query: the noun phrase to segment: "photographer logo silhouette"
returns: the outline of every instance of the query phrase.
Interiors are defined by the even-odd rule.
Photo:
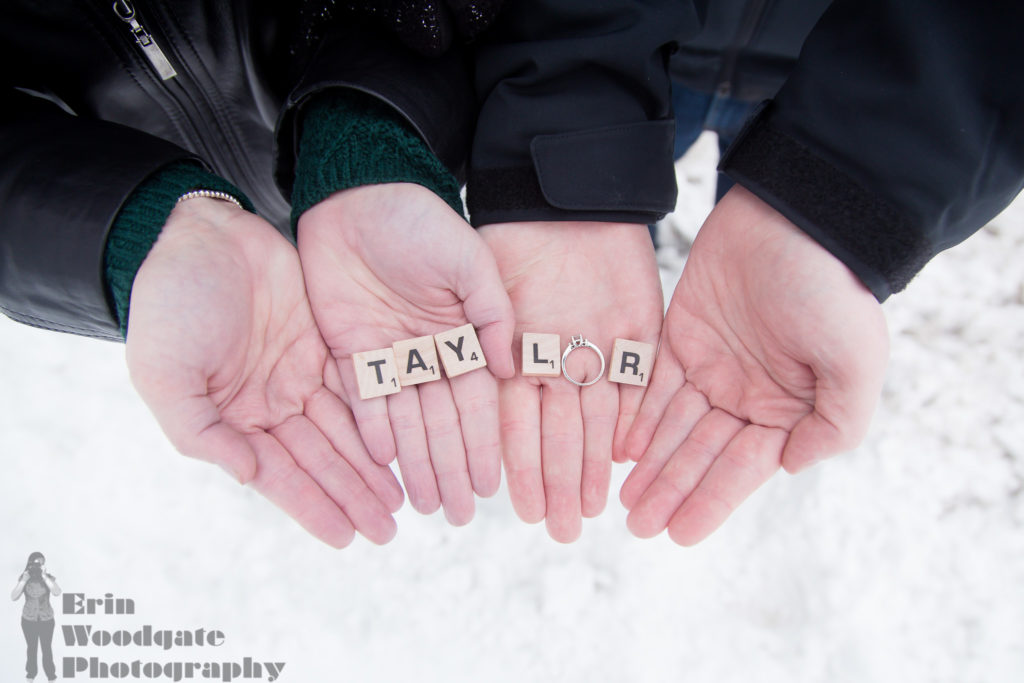
[[[50,602],[50,595],[58,596],[62,593],[55,576],[47,570],[45,556],[40,552],[34,552],[29,555],[24,571],[19,577],[11,595],[13,601],[24,598],[21,620],[22,629],[26,641],[27,651],[25,670],[27,681],[33,681],[38,672],[40,650],[42,655],[42,667],[47,680],[52,681],[56,680],[56,672],[52,649],[52,641],[55,628],[54,611]]]

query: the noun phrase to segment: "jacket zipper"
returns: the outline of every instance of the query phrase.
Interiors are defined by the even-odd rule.
[[[113,10],[121,20],[127,24],[136,43],[163,81],[176,77],[177,73],[165,54],[157,44],[150,33],[144,28],[138,20],[133,5],[127,0],[116,0],[113,4]]]

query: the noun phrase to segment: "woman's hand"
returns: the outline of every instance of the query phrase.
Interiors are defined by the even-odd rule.
[[[449,522],[459,525],[469,522],[475,511],[474,495],[491,496],[500,484],[500,445],[498,441],[497,377],[510,377],[514,372],[511,349],[514,315],[491,252],[470,225],[430,190],[415,184],[395,183],[360,187],[337,192],[303,214],[298,223],[298,248],[312,311],[344,385],[333,389],[347,397],[369,453],[383,466],[396,458],[413,508],[429,514],[442,505]],[[354,353],[389,347],[395,342],[443,332],[468,323],[475,325],[488,369],[409,387],[389,396],[360,400],[351,358]]]
[[[348,407],[325,386],[325,374],[335,369],[309,309],[296,250],[265,220],[216,199],[193,199],[176,207],[134,280],[125,353],[133,382],[178,451],[220,465],[273,501],[318,538],[337,548],[350,543],[356,530],[375,543],[386,543],[397,530],[391,513],[401,505],[403,494],[391,471],[373,462],[365,451]]]
[[[520,348],[524,332],[558,333],[563,349],[573,335],[582,334],[601,349],[610,362],[614,339],[625,338],[657,346],[662,319],[662,292],[652,243],[645,225],[584,222],[526,222],[484,226],[479,232],[494,254],[516,313],[515,348]],[[642,401],[643,387],[612,383],[607,378],[607,369],[600,381],[581,389],[562,376],[547,378],[516,376],[500,383],[501,430],[506,475],[511,499],[518,516],[531,524],[544,519],[550,536],[560,542],[573,542],[582,532],[582,517],[595,517],[605,508],[612,467],[614,446],[622,442]],[[570,359],[569,371],[577,377],[593,377],[599,370],[596,355],[580,352]]]

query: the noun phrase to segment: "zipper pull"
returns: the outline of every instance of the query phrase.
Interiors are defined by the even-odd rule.
[[[174,68],[164,53],[155,42],[151,34],[146,31],[136,18],[135,8],[127,0],[116,0],[113,4],[114,11],[121,20],[128,24],[136,43],[144,53],[153,67],[164,81],[174,78],[177,74]]]

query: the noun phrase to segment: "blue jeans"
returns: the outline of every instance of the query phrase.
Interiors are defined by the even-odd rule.
[[[674,151],[674,159],[678,160],[685,154],[705,129],[717,133],[720,154],[723,154],[739,133],[748,117],[759,103],[734,99],[727,95],[696,91],[677,83],[672,84],[672,102],[676,124]],[[724,174],[718,173],[715,200],[719,201],[734,183]],[[648,225],[651,236],[657,248],[656,229],[654,225]]]
[[[758,103],[738,100],[719,93],[705,93],[692,90],[678,83],[673,83],[672,94],[672,101],[676,123],[674,158],[680,159],[697,139],[703,130],[710,130],[718,134],[719,153],[723,153],[738,135],[746,120]],[[719,173],[717,181],[716,201],[720,200],[733,183],[727,176]]]

